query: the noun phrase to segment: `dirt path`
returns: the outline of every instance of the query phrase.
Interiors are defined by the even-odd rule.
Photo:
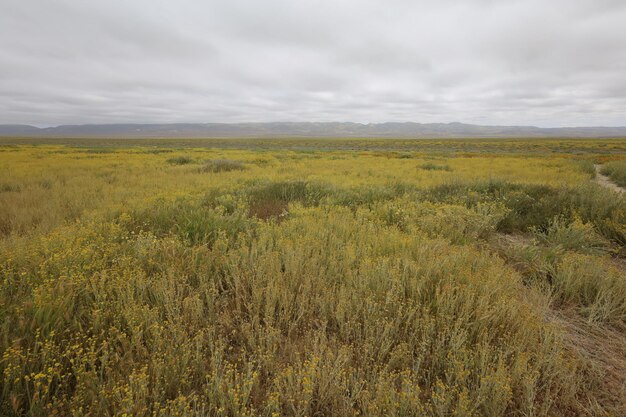
[[[594,165],[596,172],[596,176],[595,181],[602,186],[613,190],[619,193],[626,193],[626,189],[622,188],[611,181],[609,177],[601,173],[601,165],[597,164]]]

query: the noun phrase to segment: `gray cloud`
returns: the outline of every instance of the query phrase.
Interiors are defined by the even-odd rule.
[[[154,122],[331,121],[379,122],[384,121],[461,122],[491,124],[532,124],[541,126],[626,125],[626,2],[619,0],[466,0],[387,1],[379,0],[211,0],[181,0],[174,2],[147,0],[3,0],[0,4],[0,123],[23,123],[41,125],[82,123]]]

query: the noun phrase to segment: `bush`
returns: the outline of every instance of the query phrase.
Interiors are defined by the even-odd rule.
[[[410,231],[414,228],[433,238],[442,237],[455,244],[463,244],[486,238],[495,231],[498,223],[506,214],[508,210],[499,204],[482,203],[472,208],[468,208],[464,206],[451,204],[417,203],[406,200],[400,200],[375,206],[373,210],[378,219],[382,220],[389,225],[394,225],[405,231]]]
[[[207,161],[200,169],[200,172],[211,172],[209,173],[227,172],[237,170],[244,170],[245,166],[242,162],[233,160],[225,159],[216,159]]]
[[[579,159],[575,161],[576,166],[582,171],[586,173],[588,175],[590,179],[594,178],[596,174],[596,171],[595,166],[593,161],[588,159]]]
[[[626,160],[621,160],[619,161],[612,161],[607,163],[603,165],[601,169],[601,173],[608,176],[618,185],[622,187],[626,187]]]
[[[469,207],[486,202],[501,203],[511,211],[498,223],[498,230],[507,233],[535,230],[546,231],[555,217],[561,217],[568,225],[578,216],[582,221],[593,224],[601,235],[621,245],[626,245],[626,198],[595,184],[586,184],[575,187],[551,187],[544,185],[533,185],[515,184],[497,180],[485,182],[468,183],[449,183],[433,187],[422,194],[422,198],[430,201],[463,204]]]
[[[604,238],[598,234],[594,226],[589,223],[583,223],[577,216],[572,222],[562,217],[556,217],[544,232],[538,229],[532,229],[538,240],[544,244],[557,246],[565,250],[573,250],[591,254],[599,254],[607,252],[610,247],[609,242]]]
[[[521,240],[514,237],[501,238],[496,244],[501,256],[524,276],[526,283],[541,288],[551,294],[557,308],[574,308],[590,320],[594,321],[609,322],[620,325],[626,324],[626,282],[623,278],[623,273],[613,265],[610,258],[598,255],[605,248],[603,239],[589,232],[593,230],[578,221],[565,226],[559,219],[555,220],[548,233],[539,234],[537,240]],[[549,246],[538,245],[543,242]]]
[[[425,163],[417,167],[423,170],[446,171],[451,171],[450,167],[447,165],[439,165],[432,163]]]
[[[167,162],[174,165],[184,165],[189,164],[193,162],[193,159],[187,156],[177,156],[179,157],[175,157],[167,159]]]
[[[245,211],[239,210],[229,213],[220,206],[213,208],[204,206],[198,202],[183,199],[172,202],[162,201],[133,214],[133,229],[139,231],[149,231],[159,237],[174,234],[193,245],[204,244],[211,246],[221,235],[232,241],[241,233],[245,233],[252,230],[253,224],[247,217]]]
[[[3,192],[19,192],[21,189],[20,185],[7,183],[3,183],[1,184],[0,185],[0,193]]]
[[[415,186],[410,185],[403,183],[395,183],[390,185],[380,186],[363,186],[344,189],[336,189],[329,200],[333,204],[349,207],[355,209],[360,206],[372,207],[375,203],[392,200],[407,195],[416,190]]]
[[[82,153],[93,154],[108,154],[117,152],[114,149],[98,148],[95,148],[91,149],[87,149],[82,151]]]
[[[622,325],[626,323],[626,281],[623,274],[612,265],[608,259],[587,255],[568,253],[563,256],[552,277],[552,286],[558,303],[571,306],[577,306],[582,313],[591,320],[610,322]]]

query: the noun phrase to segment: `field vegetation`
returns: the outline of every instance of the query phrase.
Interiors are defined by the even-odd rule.
[[[241,416],[618,416],[626,414],[626,197],[593,182],[597,163],[619,184],[626,157],[626,140],[306,140],[302,139],[190,140],[36,140],[4,139],[0,149],[0,415]]]
[[[622,187],[626,187],[626,160],[617,160],[609,162],[603,166],[601,172],[605,175],[609,176],[616,184]]]

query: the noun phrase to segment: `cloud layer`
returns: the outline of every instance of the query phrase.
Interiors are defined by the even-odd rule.
[[[543,126],[626,125],[626,3],[622,0],[435,0],[421,1],[399,0],[209,0],[132,0],[3,0],[0,4],[0,123],[20,123],[41,125],[139,122],[349,121],[364,122],[401,121],[432,122],[458,121],[483,124],[529,124]]]

